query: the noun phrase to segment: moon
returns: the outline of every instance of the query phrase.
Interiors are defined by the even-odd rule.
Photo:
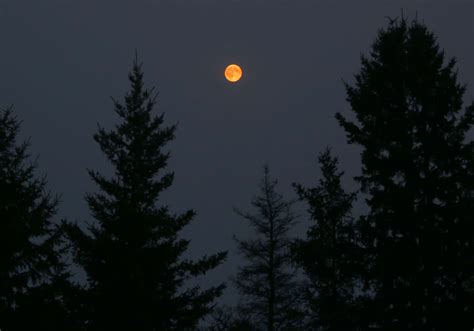
[[[241,67],[236,64],[231,64],[227,66],[224,73],[226,79],[230,82],[234,83],[240,80],[242,76],[242,71]]]

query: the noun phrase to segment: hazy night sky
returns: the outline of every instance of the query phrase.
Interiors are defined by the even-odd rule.
[[[232,234],[243,236],[250,230],[232,210],[233,206],[246,210],[261,178],[263,164],[268,161],[272,175],[280,181],[280,190],[289,198],[296,198],[290,183],[298,182],[311,187],[319,175],[316,163],[317,154],[329,144],[340,158],[348,189],[355,189],[351,177],[359,172],[359,149],[347,144],[344,132],[333,117],[336,111],[349,113],[342,80],[351,81],[360,67],[360,53],[367,53],[380,27],[386,27],[389,17],[400,16],[401,7],[410,19],[417,15],[437,36],[447,55],[457,57],[460,82],[469,84],[465,101],[472,101],[474,93],[474,1],[445,0],[441,1],[281,0],[136,0],[132,1],[0,0],[0,108],[13,104],[16,113],[23,122],[22,136],[32,138],[31,154],[39,156],[39,174],[46,174],[51,191],[62,195],[59,216],[78,222],[91,221],[83,195],[96,189],[86,172],[88,168],[110,173],[110,167],[92,138],[98,123],[110,129],[117,119],[110,97],[121,100],[130,87],[127,78],[136,49],[144,65],[145,81],[159,91],[157,112],[165,112],[165,122],[169,125],[179,121],[176,139],[168,146],[172,156],[167,170],[175,171],[175,183],[162,197],[174,213],[194,208],[199,215],[182,234],[192,239],[190,256],[230,249],[230,255],[226,263],[208,275],[205,283],[227,280],[238,264]],[[244,69],[244,77],[238,84],[230,84],[224,79],[223,70],[229,63],[238,63]],[[224,302],[231,303],[236,298],[230,288],[223,297]],[[301,233],[308,224],[304,213],[299,228]]]

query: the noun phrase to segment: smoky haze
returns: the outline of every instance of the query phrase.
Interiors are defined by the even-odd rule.
[[[345,135],[334,118],[335,112],[349,113],[342,80],[351,82],[360,65],[360,55],[367,52],[379,29],[387,24],[387,16],[400,17],[402,8],[406,17],[419,17],[438,37],[448,56],[457,58],[461,82],[470,83],[466,94],[471,101],[474,94],[474,45],[468,42],[474,34],[474,1],[216,1],[207,0],[181,1],[16,1],[0,1],[0,38],[2,45],[0,56],[0,106],[14,105],[16,113],[23,122],[22,135],[32,138],[32,155],[39,155],[39,171],[47,175],[50,190],[63,196],[59,216],[83,223],[92,220],[83,197],[96,189],[86,172],[87,168],[110,173],[109,165],[92,138],[98,123],[109,129],[116,121],[110,96],[120,100],[128,88],[127,76],[136,49],[144,65],[145,81],[159,90],[158,111],[165,112],[165,122],[170,125],[179,121],[176,139],[170,144],[171,158],[168,169],[175,172],[175,183],[163,198],[172,211],[179,212],[192,207],[198,215],[183,234],[191,240],[190,255],[195,256],[225,250],[231,251],[227,262],[206,276],[206,282],[226,281],[240,262],[231,239],[233,234],[245,237],[251,231],[232,211],[233,206],[248,210],[250,200],[256,192],[264,162],[269,164],[272,175],[280,181],[279,189],[289,198],[296,198],[290,183],[298,182],[310,185],[318,178],[317,155],[327,145],[332,146],[346,173],[346,186],[350,191],[356,188],[351,178],[359,172],[359,151],[346,143]],[[230,84],[224,80],[223,70],[229,63],[237,63],[244,69],[244,76],[238,84]],[[229,303],[235,302],[235,291],[229,287],[221,301]],[[306,226],[304,208],[299,206],[301,217],[297,233],[303,233]],[[358,210],[364,208],[359,201]]]

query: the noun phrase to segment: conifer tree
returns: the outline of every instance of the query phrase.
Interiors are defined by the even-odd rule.
[[[224,260],[226,252],[203,257],[195,262],[182,256],[188,248],[189,240],[180,238],[179,233],[193,218],[195,213],[192,209],[180,215],[172,214],[167,205],[160,203],[161,194],[172,185],[174,173],[163,173],[170,155],[163,149],[174,137],[176,126],[164,126],[164,113],[158,116],[153,114],[156,98],[144,85],[141,65],[135,60],[130,75],[131,91],[126,94],[124,105],[114,100],[115,110],[121,121],[110,132],[100,126],[94,138],[115,170],[114,176],[109,178],[95,171],[89,170],[90,175],[101,191],[86,196],[87,203],[96,222],[90,225],[87,232],[76,225],[66,225],[74,248],[75,261],[86,271],[89,286],[87,320],[87,330],[191,330],[195,328],[199,320],[210,311],[213,300],[222,293],[223,284],[202,290],[199,286],[188,287],[187,281],[214,268]]]
[[[62,258],[62,241],[61,232],[53,220],[59,200],[46,191],[46,178],[37,178],[35,173],[38,163],[29,159],[28,149],[30,145],[29,141],[19,142],[20,124],[12,109],[0,110],[0,329],[8,331],[13,330],[55,330],[74,329],[72,314],[68,310],[66,293],[73,293],[73,288],[69,281],[69,276]]]
[[[307,278],[305,296],[309,314],[309,328],[313,330],[326,330],[330,331],[357,330],[357,317],[355,290],[358,273],[357,254],[359,250],[357,243],[355,224],[351,212],[355,194],[345,192],[340,184],[343,173],[338,170],[338,159],[332,156],[329,148],[318,156],[322,175],[317,186],[313,188],[306,188],[299,184],[294,184],[297,193],[302,201],[306,202],[311,219],[312,224],[308,230],[306,239],[299,239],[295,241],[292,248],[296,263],[301,266]]]
[[[391,21],[388,28],[380,30],[369,57],[362,56],[362,67],[353,86],[346,85],[347,97],[356,118],[351,122],[338,113],[337,118],[347,134],[349,142],[362,146],[362,174],[358,179],[370,210],[361,220],[362,242],[369,260],[365,276],[369,292],[373,295],[367,316],[371,317],[374,328],[382,330],[468,330],[474,326],[474,298],[465,286],[474,275],[474,226],[473,143],[466,134],[472,128],[474,105],[463,107],[465,87],[457,83],[456,59],[446,59],[433,33],[423,24],[416,20],[410,23],[404,18]]]
[[[260,184],[260,195],[254,198],[251,204],[256,209],[256,213],[242,212],[235,208],[235,212],[246,220],[255,231],[257,235],[255,239],[243,240],[235,238],[239,250],[246,262],[245,266],[240,267],[237,275],[234,280],[237,288],[242,296],[242,301],[239,306],[240,314],[250,320],[256,328],[270,331],[277,330],[297,330],[300,325],[301,319],[299,287],[295,277],[295,269],[291,265],[290,242],[289,232],[295,223],[295,216],[291,209],[293,202],[284,200],[283,196],[276,191],[277,180],[273,180],[270,176],[268,166],[265,166],[263,179]]]
[[[205,331],[252,331],[256,330],[251,322],[246,317],[239,314],[239,309],[226,306],[223,306],[214,308],[212,313],[208,316],[207,327],[200,328],[200,330]]]

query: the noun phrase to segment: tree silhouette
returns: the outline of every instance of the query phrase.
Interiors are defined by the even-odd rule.
[[[369,57],[362,57],[362,68],[356,78],[355,86],[346,85],[348,100],[357,119],[353,123],[338,113],[336,117],[346,132],[349,142],[362,146],[362,175],[357,179],[366,195],[370,212],[361,219],[362,239],[368,257],[366,283],[373,298],[368,313],[374,327],[383,330],[470,330],[474,324],[473,297],[466,285],[474,273],[474,257],[473,142],[467,140],[466,132],[472,127],[474,104],[463,109],[463,96],[466,88],[458,84],[454,58],[447,61],[434,36],[425,25],[415,20],[410,24],[404,18],[391,21],[388,27],[379,32]]]
[[[252,205],[257,211],[256,215],[234,209],[236,213],[244,218],[254,229],[257,235],[257,239],[241,240],[234,238],[237,242],[239,251],[248,263],[240,268],[234,281],[236,286],[243,298],[239,308],[242,316],[246,316],[257,327],[269,330],[288,330],[297,329],[301,320],[301,315],[299,309],[298,284],[295,279],[295,270],[291,267],[290,240],[288,232],[295,223],[295,217],[291,209],[293,202],[285,201],[282,195],[276,191],[277,181],[270,178],[268,166],[264,166],[264,178],[260,184],[260,195],[253,199]]]
[[[252,324],[247,318],[246,316],[238,316],[238,310],[227,306],[222,306],[220,307],[216,307],[213,311],[209,316],[208,323],[207,327],[203,327],[199,330],[206,331],[254,331],[255,329]]]
[[[31,162],[28,155],[29,141],[17,142],[21,124],[13,114],[12,108],[0,111],[0,329],[5,330],[74,330],[74,325],[65,294],[73,294],[73,287],[69,282],[69,276],[62,258],[63,241],[58,227],[53,221],[59,200],[46,191],[46,178],[36,178],[35,173],[37,166],[36,161]]]
[[[115,110],[121,120],[110,132],[101,127],[93,137],[115,169],[115,177],[108,179],[94,171],[89,170],[90,177],[100,187],[100,192],[87,195],[86,199],[92,214],[97,222],[88,227],[89,234],[76,225],[66,224],[74,249],[75,261],[86,270],[89,285],[87,321],[87,330],[190,330],[195,328],[198,321],[210,311],[213,300],[220,295],[225,285],[220,285],[203,290],[199,286],[187,287],[186,281],[216,267],[224,260],[226,253],[206,256],[195,262],[182,257],[190,241],[178,237],[179,232],[191,221],[195,214],[193,209],[179,215],[171,214],[167,205],[158,205],[160,196],[173,182],[173,173],[162,174],[170,154],[163,150],[166,144],[173,139],[176,126],[163,127],[163,114],[156,116],[152,114],[156,99],[152,91],[144,88],[142,66],[135,60],[132,71],[129,75],[131,90],[125,97],[125,106],[114,100]]]
[[[355,289],[358,272],[357,256],[358,248],[354,221],[351,215],[352,205],[355,198],[355,193],[346,193],[341,186],[341,178],[344,173],[338,171],[338,159],[331,156],[329,148],[319,155],[319,162],[321,167],[322,177],[315,188],[305,188],[299,184],[293,184],[300,198],[308,204],[308,211],[311,216],[312,225],[308,230],[306,240],[299,239],[294,242],[293,249],[295,261],[301,266],[308,279],[307,287],[305,296],[309,311],[310,328],[314,330],[355,330],[357,325]]]

